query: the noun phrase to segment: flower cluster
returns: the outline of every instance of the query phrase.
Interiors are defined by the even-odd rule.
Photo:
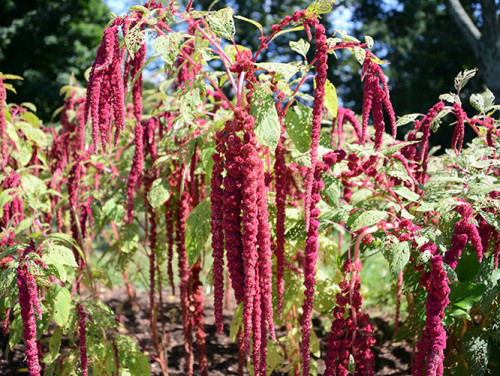
[[[199,279],[199,274],[201,270],[199,259],[198,261],[191,269],[191,292],[192,320],[192,325],[195,329],[196,333],[196,343],[198,355],[198,361],[200,368],[200,376],[208,376],[208,361],[206,355],[206,349],[205,342],[206,334],[204,328],[204,307],[203,286]]]
[[[424,271],[421,278],[420,283],[427,291],[426,314],[426,325],[421,335],[420,341],[417,345],[417,351],[412,371],[415,376],[443,376],[443,371],[444,350],[446,347],[446,342],[447,338],[442,321],[444,317],[444,312],[449,302],[448,296],[450,292],[449,282],[447,274],[443,267],[443,260],[442,256],[438,254],[436,245],[431,243],[426,243],[420,248],[420,252],[430,252],[432,256],[430,260],[430,272]]]
[[[6,122],[6,117],[5,113],[6,107],[6,91],[4,83],[2,78],[0,78],[0,156],[5,164],[7,156]]]
[[[445,253],[444,260],[451,268],[455,269],[458,263],[458,260],[468,241],[470,241],[475,250],[479,262],[482,262],[483,252],[483,248],[480,234],[477,227],[472,223],[473,215],[473,208],[467,203],[462,203],[454,209],[460,214],[461,218],[455,225],[453,236],[451,240],[452,245],[449,250]]]
[[[84,122],[87,123],[89,115],[92,123],[92,128],[93,150],[97,152],[98,144],[98,135],[100,134],[103,149],[106,150],[110,128],[110,123],[113,118],[115,126],[115,143],[117,134],[125,129],[125,97],[124,82],[122,72],[123,48],[121,48],[118,38],[119,26],[124,23],[122,18],[116,18],[110,27],[106,28],[100,45],[97,51],[97,55],[90,72],[87,93]]]
[[[363,143],[362,132],[361,126],[353,111],[349,109],[339,106],[337,111],[337,117],[333,118],[331,133],[331,143],[332,147],[335,147],[335,143],[334,139],[335,133],[338,133],[339,140],[336,146],[341,148],[341,136],[343,133],[343,127],[346,121],[351,124],[358,139],[358,142]]]
[[[423,119],[416,121],[414,125],[415,129],[409,133],[408,141],[414,141],[418,132],[422,134],[421,139],[419,144],[413,144],[407,146],[402,149],[402,155],[408,159],[412,160],[419,163],[411,166],[416,169],[421,166],[420,170],[416,173],[417,179],[420,183],[424,184],[426,180],[426,174],[428,162],[429,142],[430,132],[432,123],[440,111],[444,110],[444,103],[440,101],[430,109]],[[417,145],[420,147],[417,151]],[[407,171],[411,171],[408,167]]]
[[[38,354],[38,350],[36,338],[36,332],[37,328],[36,323],[35,312],[39,320],[43,318],[38,296],[37,285],[33,275],[29,270],[29,266],[35,263],[42,267],[47,267],[40,261],[28,261],[27,256],[31,253],[38,253],[32,238],[28,247],[24,250],[19,262],[17,270],[17,283],[19,291],[19,304],[21,308],[21,313],[24,329],[23,337],[24,337],[26,349],[25,351],[28,370],[30,376],[39,376],[41,371]]]
[[[301,321],[302,341],[301,345],[303,374],[309,376],[310,348],[310,338],[311,322],[313,306],[313,299],[315,288],[316,263],[318,256],[319,223],[320,209],[316,206],[322,198],[319,193],[324,186],[322,179],[322,174],[328,168],[320,160],[316,165],[313,178],[312,190],[310,206],[310,212],[311,216],[305,246],[304,277],[305,297],[302,307],[303,312]]]
[[[11,192],[10,195],[14,196],[9,205],[9,203],[4,204],[3,211],[3,217],[1,218],[2,228],[7,228],[9,221],[12,221],[12,225],[17,226],[24,218],[23,202],[17,193]],[[9,175],[4,179],[3,184],[3,189],[5,190],[15,188],[20,188],[20,176],[13,171],[11,171]]]
[[[361,263],[347,260],[344,265],[345,274],[344,279],[339,285],[341,292],[336,295],[337,306],[335,307],[333,312],[334,318],[329,336],[328,349],[327,351],[325,376],[346,376],[349,374],[348,367],[350,356],[354,359],[355,375],[373,375],[374,357],[371,347],[375,342],[373,335],[373,327],[369,320],[368,314],[364,313],[362,309],[362,297],[360,293],[361,280],[358,273],[361,271]],[[347,274],[351,275],[350,280],[347,279]]]
[[[177,222],[176,237],[178,256],[178,270],[180,282],[179,285],[184,339],[185,361],[186,359],[184,370],[186,375],[192,375],[193,371],[192,334],[192,322],[191,317],[192,313],[189,308],[189,277],[190,273],[185,244],[185,226],[189,210],[189,197],[188,192],[184,190],[179,199],[177,211]]]
[[[212,156],[214,163],[212,171],[210,201],[211,199],[211,223],[213,268],[214,288],[214,314],[218,334],[223,334],[223,307],[224,285],[224,225],[223,227],[224,213],[223,206],[224,194],[222,186],[223,180],[224,161],[223,156],[225,151],[221,131],[217,132],[216,141],[217,146],[216,151]]]
[[[135,129],[135,154],[134,154],[132,167],[129,173],[127,187],[127,219],[130,224],[133,220],[134,200],[134,193],[136,188],[139,190],[142,184],[142,180],[144,157],[144,128],[140,122],[136,122]]]
[[[225,169],[227,173],[224,179],[224,200],[223,198],[224,218],[223,222],[224,226],[225,247],[228,267],[232,285],[237,302],[244,302],[244,279],[243,248],[241,232],[242,224],[242,217],[241,212],[243,201],[242,192],[243,176],[242,172],[243,158],[241,154],[241,140],[235,135],[227,133],[225,136],[226,147],[225,162]],[[229,123],[225,126],[231,126]]]
[[[284,270],[285,248],[285,216],[287,189],[286,175],[287,171],[285,156],[286,149],[283,145],[283,139],[282,137],[276,149],[275,156],[276,160],[274,166],[276,197],[276,246],[275,251],[277,262],[276,273],[277,289],[278,313],[281,317],[283,303],[284,283]]]
[[[315,170],[315,166],[317,162],[317,157],[319,142],[324,101],[327,70],[328,48],[326,41],[325,28],[320,24],[315,25],[316,51],[315,56],[317,61],[315,82],[316,86],[314,93],[312,128],[310,156],[311,166],[308,170],[305,180],[305,200],[304,204],[305,210],[305,218],[306,230],[310,225],[310,214],[313,177]]]
[[[385,107],[390,119],[393,137],[397,134],[395,116],[389,96],[389,91],[385,77],[379,65],[372,61],[372,56],[370,52],[366,50],[366,55],[363,66],[361,78],[365,81],[363,101],[362,122],[362,140],[366,138],[366,133],[370,112],[373,114],[373,121],[376,132],[374,150],[379,150],[382,143],[382,139],[385,128],[383,113],[382,112],[383,106]]]
[[[464,111],[459,103],[454,103],[453,107],[453,111],[456,117],[457,121],[454,131],[451,146],[457,153],[461,151],[463,144],[464,138],[465,126],[464,122],[466,117],[465,111]]]
[[[87,355],[86,336],[86,314],[84,308],[81,304],[77,304],[77,310],[79,327],[78,330],[80,345],[80,360],[81,364],[82,376],[88,376],[88,359]]]

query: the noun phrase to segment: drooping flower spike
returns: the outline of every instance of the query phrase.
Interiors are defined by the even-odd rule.
[[[375,150],[379,150],[382,143],[382,137],[385,130],[385,125],[383,119],[382,108],[385,107],[390,120],[393,137],[396,137],[397,130],[395,116],[390,99],[388,86],[383,72],[379,65],[372,60],[373,55],[367,50],[362,70],[361,79],[365,81],[363,102],[362,121],[362,139],[365,140],[370,111],[373,115],[374,126],[376,130],[375,141]]]

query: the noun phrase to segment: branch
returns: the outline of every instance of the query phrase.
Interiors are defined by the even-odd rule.
[[[473,49],[475,54],[478,55],[479,53],[479,43],[481,40],[482,35],[480,31],[471,19],[461,4],[459,0],[445,0],[448,10],[451,16],[464,35],[469,44]]]

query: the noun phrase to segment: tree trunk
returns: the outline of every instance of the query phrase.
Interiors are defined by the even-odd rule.
[[[445,0],[449,13],[462,32],[467,43],[472,47],[478,63],[478,66],[484,78],[486,84],[498,100],[500,100],[500,32],[498,10],[495,0],[480,0],[483,24],[480,30],[474,23],[463,7],[459,0]]]

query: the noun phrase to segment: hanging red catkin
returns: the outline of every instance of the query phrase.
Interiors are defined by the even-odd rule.
[[[464,203],[454,208],[460,215],[462,219],[455,224],[454,232],[451,241],[452,244],[449,250],[445,253],[444,260],[454,270],[458,264],[458,260],[468,241],[470,241],[474,248],[479,262],[482,262],[483,250],[481,238],[477,228],[471,221],[473,216],[473,209],[468,203]]]
[[[130,224],[133,220],[134,200],[134,193],[136,188],[139,190],[142,184],[143,162],[144,141],[143,140],[144,135],[144,131],[143,127],[139,121],[136,121],[135,132],[135,153],[133,159],[132,167],[129,174],[127,188],[127,219]]]
[[[84,123],[87,123],[89,115],[92,123],[92,128],[93,150],[97,152],[98,144],[98,135],[100,132],[103,149],[106,147],[108,129],[111,119],[115,118],[115,125],[118,130],[124,130],[125,109],[123,77],[121,71],[121,67],[123,56],[122,50],[119,46],[118,35],[118,27],[122,22],[122,18],[116,18],[111,26],[105,29],[101,43],[97,51],[97,55],[92,66],[87,87],[87,95],[85,109]]]
[[[258,256],[257,249],[257,236],[259,229],[259,212],[257,204],[257,192],[259,188],[259,168],[261,168],[260,159],[256,149],[257,145],[257,141],[251,130],[245,136],[244,144],[241,150],[244,163],[242,167],[243,185],[243,201],[242,212],[243,232],[242,236],[243,250],[244,281],[243,320],[245,340],[245,351],[248,355],[250,348],[250,340],[253,329],[255,337],[255,313],[257,308],[254,304],[254,298],[256,301],[257,269]],[[254,355],[256,351],[256,345],[254,341]],[[258,318],[260,321],[260,313]]]
[[[463,144],[465,128],[464,122],[466,115],[459,103],[455,103],[453,106],[453,111],[456,117],[457,121],[455,127],[451,145],[454,151],[457,153],[461,151]]]
[[[360,124],[353,111],[349,109],[338,106],[338,112],[337,117],[333,119],[332,123],[331,138],[331,142],[332,148],[335,147],[335,142],[334,140],[335,132],[343,132],[343,126],[347,120],[353,127],[359,143],[363,143],[365,141],[362,137],[362,129]],[[341,148],[341,144],[336,147]]]
[[[38,298],[37,286],[33,276],[28,270],[28,262],[25,260],[29,253],[36,252],[33,240],[31,238],[30,244],[24,251],[19,261],[17,272],[17,281],[19,292],[19,302],[21,309],[21,313],[24,329],[23,336],[25,341],[26,351],[25,349],[27,367],[30,376],[39,376],[41,371],[38,355],[38,350],[36,338],[36,328],[35,310],[40,321],[42,318],[42,313]]]
[[[261,293],[262,317],[268,329],[272,340],[276,340],[273,317],[272,292],[272,261],[271,238],[269,223],[269,217],[267,201],[267,188],[265,184],[263,170],[262,161],[259,159],[261,167],[257,170],[261,172],[259,180],[259,187],[257,193],[257,200],[259,224],[257,239],[259,248],[258,250],[259,260],[259,273],[261,281]],[[265,341],[266,337],[261,340]]]
[[[173,219],[174,213],[172,207],[172,202],[170,198],[165,204],[166,208],[165,217],[166,228],[168,249],[168,271],[167,271],[169,279],[170,286],[172,290],[172,295],[175,295],[175,289],[173,269],[173,259],[174,241],[173,237],[174,231],[174,217]]]
[[[435,244],[427,243],[420,248],[420,252],[430,251],[432,255],[430,262],[430,272],[423,272],[420,282],[421,285],[426,288],[428,294],[426,305],[426,326],[422,333],[420,341],[417,345],[417,352],[412,370],[412,374],[416,376],[443,376],[443,370],[444,350],[446,347],[446,342],[447,338],[442,321],[444,317],[444,312],[449,302],[448,296],[450,292],[448,276],[446,272],[443,268],[443,260],[441,255],[437,254],[437,248]]]
[[[319,161],[315,169],[310,208],[311,218],[307,234],[305,249],[304,274],[305,297],[302,308],[303,310],[301,322],[302,340],[301,346],[303,373],[304,376],[309,376],[311,324],[313,305],[314,287],[315,285],[316,263],[318,255],[319,219],[320,211],[316,206],[321,199],[319,192],[324,186],[322,179],[321,179],[323,164]]]
[[[11,191],[10,195],[14,197],[10,203],[6,203],[3,208],[3,216],[1,220],[2,226],[3,228],[7,228],[9,221],[12,221],[12,226],[16,226],[24,219],[24,215],[23,204],[21,199],[18,195]],[[3,189],[5,190],[15,188],[20,188],[20,176],[12,170],[8,176],[4,179],[3,184]]]
[[[2,158],[3,163],[6,163],[7,154],[6,133],[6,117],[5,113],[6,107],[6,91],[4,83],[2,78],[0,76],[0,154]]]
[[[371,61],[372,54],[366,50],[366,55],[362,70],[361,79],[365,81],[362,117],[362,138],[365,139],[368,120],[372,110],[374,118],[374,125],[376,129],[375,150],[379,149],[382,141],[382,137],[384,130],[384,125],[382,113],[382,107],[385,107],[390,120],[393,137],[396,137],[397,132],[395,114],[390,99],[388,86],[383,72],[379,65]]]
[[[135,54],[131,62],[131,68],[130,73],[132,78],[137,77],[133,87],[132,88],[132,93],[133,109],[135,118],[140,122],[142,118],[142,85],[143,83],[142,72],[143,71],[139,72],[141,68],[145,61],[146,55],[146,44],[144,43]]]
[[[283,145],[283,137],[281,137],[275,153],[275,162],[274,166],[276,195],[276,208],[277,212],[276,217],[276,254],[277,264],[276,271],[277,289],[278,311],[279,316],[281,317],[283,304],[284,284],[284,270],[285,248],[285,214],[286,208],[286,187],[287,183],[286,178],[286,172],[287,172],[285,156],[286,149]]]
[[[178,258],[178,269],[180,280],[179,286],[183,327],[184,339],[185,359],[186,361],[184,371],[186,376],[191,376],[193,373],[192,332],[192,326],[191,313],[189,309],[189,290],[189,267],[185,245],[185,225],[189,209],[189,197],[187,192],[185,189],[178,201],[177,216],[177,226],[176,235]]]
[[[200,261],[199,259],[196,264],[191,269],[191,277],[192,281],[191,288],[191,292],[193,311],[193,325],[196,331],[196,342],[200,372],[200,376],[208,376],[208,361],[206,355],[206,350],[205,341],[206,335],[204,325],[204,309],[203,305],[204,301],[203,292],[203,285],[199,279],[199,274],[201,270]]]
[[[372,110],[373,118],[373,124],[375,128],[375,137],[374,150],[380,150],[382,144],[383,138],[383,134],[385,130],[385,126],[383,114],[382,99],[384,93],[382,89],[377,84],[376,91],[375,89],[376,94],[373,100]]]
[[[223,309],[224,287],[224,228],[223,224],[224,216],[223,204],[224,196],[224,192],[222,187],[223,179],[224,162],[223,157],[225,151],[223,141],[223,134],[219,130],[216,135],[216,151],[212,156],[214,163],[212,170],[210,199],[211,201],[211,222],[213,269],[214,295],[214,313],[217,331],[218,334],[223,334]]]
[[[315,28],[316,48],[316,52],[315,56],[317,61],[315,82],[316,86],[314,94],[312,127],[311,144],[310,157],[312,166],[308,169],[305,181],[305,220],[306,230],[309,226],[310,216],[311,200],[313,177],[317,160],[317,155],[319,143],[325,91],[326,76],[328,67],[327,62],[328,49],[326,41],[325,29],[321,24],[317,24]]]
[[[226,136],[226,141],[227,149],[225,157],[225,167],[227,174],[224,179],[224,218],[223,222],[224,226],[225,246],[228,267],[232,285],[237,302],[244,302],[244,268],[242,256],[243,249],[241,233],[242,221],[241,217],[242,197],[242,181],[243,177],[241,167],[244,163],[241,153],[241,139],[231,133]],[[232,129],[232,120],[229,125]]]
[[[252,341],[253,345],[252,354],[252,362],[254,369],[254,375],[260,375],[261,363],[261,343],[263,340],[265,341],[266,336],[262,337],[261,329],[263,324],[265,327],[265,322],[263,322],[262,311],[261,292],[260,283],[255,283],[255,295],[253,303],[252,320]],[[256,267],[255,280],[258,282],[262,281],[259,277],[259,271]]]
[[[77,309],[79,326],[78,330],[80,345],[80,357],[82,376],[88,376],[88,362],[86,342],[86,314],[84,308],[81,304],[77,304]]]

